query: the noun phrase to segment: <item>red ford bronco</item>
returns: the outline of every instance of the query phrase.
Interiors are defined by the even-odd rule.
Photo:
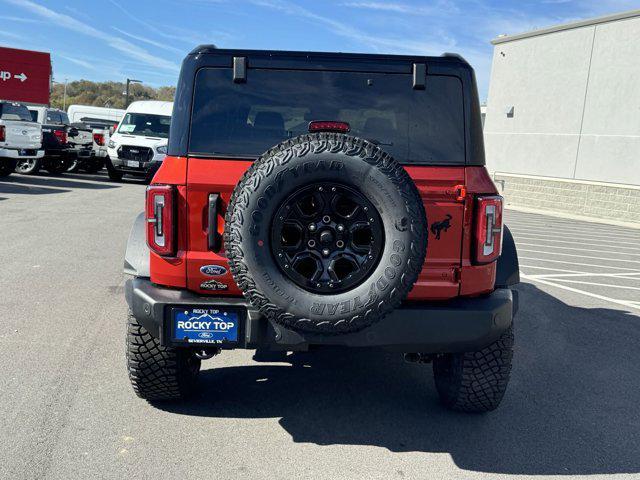
[[[480,412],[496,409],[505,392],[511,367],[513,342],[512,323],[517,307],[518,262],[513,238],[502,222],[503,201],[486,171],[479,103],[473,69],[460,56],[422,57],[294,52],[224,50],[202,45],[191,52],[183,62],[174,105],[167,157],[146,192],[146,211],[136,219],[127,248],[124,271],[134,276],[125,284],[128,307],[127,357],[130,380],[137,395],[150,401],[184,398],[194,387],[201,361],[227,349],[244,348],[259,351],[298,351],[330,345],[386,348],[403,353],[408,361],[432,362],[436,388],[444,405],[456,410]]]

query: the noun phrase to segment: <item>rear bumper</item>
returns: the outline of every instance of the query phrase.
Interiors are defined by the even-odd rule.
[[[186,290],[172,289],[156,286],[147,279],[137,277],[126,281],[125,292],[127,302],[135,317],[162,345],[171,346],[171,328],[169,314],[171,306],[234,307],[241,310],[241,336],[236,348],[251,348],[266,347],[276,350],[303,350],[312,345],[339,345],[351,347],[383,347],[402,352],[439,353],[450,353],[478,350],[494,342],[511,324],[517,309],[517,292],[509,289],[498,289],[486,296],[475,298],[460,298],[440,303],[408,304],[394,311],[375,324],[359,332],[336,335],[320,335],[294,331],[272,323],[250,307],[244,298],[217,298],[199,295]]]
[[[44,150],[40,149],[28,149],[22,150],[12,149],[0,148],[0,158],[9,158],[17,160],[36,159],[42,158],[44,155]],[[21,155],[19,151],[26,151],[26,155]]]

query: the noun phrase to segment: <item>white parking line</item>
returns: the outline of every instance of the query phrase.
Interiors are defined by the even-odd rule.
[[[607,257],[601,257],[582,255],[565,253],[561,252],[551,252],[542,250],[522,249],[518,248],[518,251],[533,253],[540,253],[550,255],[557,255],[569,257],[573,257],[599,260],[620,262],[629,263],[636,263],[640,264],[640,260],[618,259],[611,258]]]
[[[595,241],[603,241],[612,240],[617,242],[619,241],[625,244],[633,245],[637,246],[640,241],[640,238],[613,235],[605,233],[601,234],[579,234],[560,230],[544,228],[544,234],[540,234],[524,227],[507,225],[508,229],[516,234],[519,232],[523,234],[534,234],[539,236],[543,236],[551,238],[559,238],[557,237],[565,238],[575,236],[580,241],[584,239]]]
[[[551,233],[564,236],[576,236],[582,238],[595,238],[599,239],[604,238],[613,238],[620,240],[640,242],[640,236],[626,235],[622,235],[614,232],[590,230],[584,232],[557,227],[543,226],[537,226],[506,223],[510,230],[522,231],[522,230],[538,232]]]
[[[559,282],[585,285],[598,286],[613,288],[633,290],[640,290],[640,287],[628,286],[623,285],[607,284],[600,283],[594,282],[587,282],[578,280],[574,280],[563,278],[556,278],[551,278],[555,282]],[[536,279],[540,279],[540,277],[536,277]]]
[[[559,263],[580,266],[597,267],[606,269],[625,270],[633,272],[637,272],[637,268],[631,268],[621,267],[609,265],[602,265],[596,264],[582,263],[570,261],[554,260],[542,258],[529,257],[523,256],[519,256],[520,259],[532,260],[537,261],[553,263]],[[541,253],[547,253],[546,251]]]
[[[557,268],[553,268],[545,267],[530,265],[522,265],[522,264],[518,266],[521,268],[529,268],[542,270],[546,270],[556,272],[560,271],[561,272],[567,272],[573,274],[588,275],[588,273],[573,270],[569,270]],[[527,258],[525,257],[520,257],[520,259]]]
[[[612,303],[635,309],[640,310],[640,305],[635,302],[616,299],[610,297],[589,292],[571,287],[546,280],[542,279],[531,278],[524,274],[522,274],[522,278],[528,279],[534,282],[558,288],[575,293],[606,301]]]
[[[582,272],[578,273],[565,273],[547,274],[543,274],[527,275],[531,278],[546,278],[557,279],[561,277],[596,277],[619,278],[623,279],[640,281],[640,277],[633,277],[636,275],[640,276],[640,272],[638,273],[589,273]],[[555,269],[545,269],[548,270],[557,270]],[[535,266],[530,268],[536,268]]]
[[[589,243],[580,241],[580,245],[595,246],[607,247],[606,243],[611,243],[611,246],[617,249],[622,249],[629,250],[640,251],[640,247],[622,246],[615,242],[609,242]],[[553,238],[549,238],[544,240],[544,242],[560,243],[567,244],[575,245],[576,241],[561,240],[557,240],[555,236]],[[537,240],[542,241],[538,238],[535,238],[534,234],[517,234],[517,240],[522,239],[533,241]]]
[[[555,227],[562,228],[566,231],[581,231],[585,232],[600,231],[610,233],[615,233],[623,235],[638,236],[638,232],[634,230],[621,227],[616,227],[600,224],[580,224],[582,225],[568,223],[550,222],[531,220],[516,220],[512,222],[513,219],[508,219],[508,224],[512,223],[522,225],[536,227],[538,226],[547,228],[548,227]]]
[[[539,247],[561,249],[575,251],[580,251],[602,253],[617,254],[631,256],[640,256],[640,253],[616,252],[609,250],[587,249],[582,248],[561,246],[549,245],[544,245],[537,243],[516,242],[519,245],[532,246]]]

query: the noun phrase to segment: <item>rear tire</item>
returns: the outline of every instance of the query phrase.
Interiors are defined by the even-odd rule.
[[[60,159],[51,159],[45,164],[45,168],[51,175],[59,175],[65,172],[69,167],[68,163]]]
[[[95,174],[102,170],[103,166],[103,162],[101,161],[94,161],[94,162],[89,165],[89,166],[85,167],[85,171],[90,174]]]
[[[25,159],[23,160],[19,160],[16,165],[15,168],[16,173],[27,175],[33,175],[37,174],[41,167],[41,159]]]
[[[8,159],[2,160],[4,159],[0,159],[0,178],[9,176],[12,172],[13,173],[16,167],[16,162],[12,160]]]
[[[512,363],[514,337],[512,326],[497,340],[480,351],[441,355],[434,360],[433,369],[436,387],[442,402],[447,408],[457,411],[481,413],[491,411],[498,407],[505,393],[508,384]]]
[[[68,168],[67,167],[67,172],[71,173],[76,172],[78,172],[80,169],[80,163],[78,159],[74,159],[76,160],[73,160]]]
[[[188,397],[194,390],[200,368],[200,361],[189,349],[179,349],[164,347],[138,322],[130,311],[127,324],[126,354],[129,378],[135,392],[138,396],[151,402],[156,401],[179,400]]]

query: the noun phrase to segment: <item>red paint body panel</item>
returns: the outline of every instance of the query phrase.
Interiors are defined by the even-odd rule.
[[[407,166],[406,170],[415,182],[425,206],[429,226],[441,224],[440,239],[436,239],[437,230],[430,231],[426,261],[417,281],[408,297],[409,301],[442,300],[462,295],[478,295],[492,290],[495,279],[495,263],[481,266],[472,265],[471,251],[473,228],[473,199],[476,194],[495,193],[495,187],[484,167],[415,167]],[[228,290],[211,292],[200,289],[200,284],[212,278],[201,273],[200,266],[212,264],[229,268],[223,248],[216,253],[208,250],[206,234],[208,228],[207,211],[209,194],[217,192],[220,196],[218,219],[218,232],[222,234],[224,227],[224,215],[233,190],[243,174],[251,166],[251,161],[238,160],[167,157],[154,177],[153,183],[187,185],[179,187],[178,204],[179,226],[178,253],[176,258],[168,259],[152,254],[151,270],[152,282],[164,285],[186,288],[200,294],[233,296],[242,295],[229,272],[213,278],[229,286]],[[460,186],[466,186],[466,195],[461,197]]]
[[[51,69],[50,53],[0,47],[0,100],[7,100],[32,104],[49,105],[50,101]]]

